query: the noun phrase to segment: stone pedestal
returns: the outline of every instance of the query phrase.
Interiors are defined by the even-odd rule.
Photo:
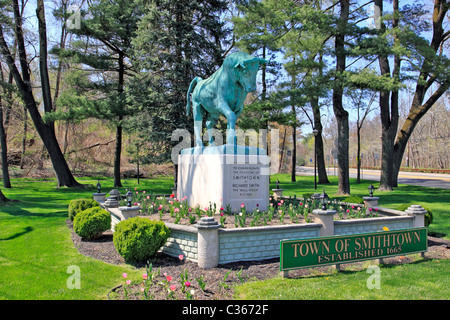
[[[212,217],[203,217],[195,226],[198,230],[198,266],[205,269],[210,268],[217,267],[219,260],[219,244],[218,231],[220,224]]]
[[[103,204],[104,207],[109,208],[117,208],[119,206],[119,202],[118,201],[114,196],[109,196]]]
[[[376,207],[378,206],[378,202],[380,198],[378,197],[363,197],[363,199],[365,202],[365,207],[368,208],[372,207]]]
[[[101,203],[105,202],[106,198],[105,199],[106,193],[93,193],[92,196],[93,194],[93,199],[98,202]]]
[[[322,226],[319,231],[319,236],[322,237],[330,236],[334,236],[334,215],[338,212],[334,210],[325,210],[317,209],[312,211],[312,213],[314,217],[315,223],[319,223],[323,225]]]
[[[272,189],[273,195],[273,199],[276,200],[277,200],[282,197],[282,193],[284,189]]]
[[[404,212],[408,215],[416,217],[415,218],[413,222],[413,228],[422,227],[426,226],[425,225],[425,216],[427,212],[422,206],[418,205],[412,205]]]
[[[135,217],[138,215],[138,212],[141,208],[138,206],[133,206],[129,207],[125,206],[124,207],[120,207],[118,208],[120,211],[123,217],[123,220],[126,220],[130,218]]]
[[[178,157],[178,183],[177,183],[179,198],[187,197],[187,202],[190,207],[200,206],[202,209],[210,205],[215,203],[217,208],[225,207],[229,204],[233,211],[240,211],[242,202],[245,206],[246,210],[252,210],[258,208],[261,210],[267,210],[269,197],[269,157],[265,155],[202,154],[182,154]]]

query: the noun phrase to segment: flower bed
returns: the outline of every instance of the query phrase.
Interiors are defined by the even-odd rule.
[[[192,208],[188,206],[186,199],[178,199],[176,195],[172,194],[167,196],[161,195],[147,194],[146,191],[139,191],[135,189],[133,203],[141,207],[140,215],[148,216],[150,219],[159,220],[170,223],[186,225],[195,225],[203,216],[215,217],[224,228],[235,228],[297,224],[302,223],[310,223],[314,221],[311,215],[313,210],[320,208],[320,204],[318,200],[293,197],[283,197],[277,200],[270,196],[268,211],[263,211],[256,209],[250,211],[246,209],[245,202],[241,204],[241,209],[237,212],[232,212],[230,206],[221,207],[214,203],[210,203],[209,207],[202,208],[198,207]],[[337,211],[336,220],[354,219],[358,219],[370,217],[378,217],[380,213],[377,208],[369,208],[366,214],[363,204],[351,204],[341,203],[337,201],[329,201],[328,207]]]

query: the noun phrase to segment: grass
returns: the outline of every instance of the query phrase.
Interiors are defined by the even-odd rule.
[[[72,199],[91,197],[97,183],[97,179],[87,178],[78,178],[79,183],[86,184],[86,188],[56,188],[56,181],[52,179],[42,180],[12,179],[12,189],[1,189],[7,197],[18,201],[0,205],[0,299],[104,299],[111,288],[123,282],[121,274],[126,271],[131,279],[141,277],[142,272],[129,265],[114,266],[79,254],[72,242],[70,231],[66,225],[68,203]],[[395,208],[405,202],[426,205],[432,209],[434,214],[434,223],[430,226],[430,230],[442,233],[449,237],[449,213],[445,208],[449,198],[449,190],[425,188],[410,186],[400,186],[393,192],[376,193],[380,198],[380,206]],[[421,286],[437,291],[436,286],[440,283],[449,287],[448,282],[449,261],[427,261],[409,265],[389,268],[383,276],[382,292],[388,289],[390,284],[394,288],[398,282],[410,287],[412,291],[420,292]],[[330,291],[330,298],[339,298],[331,296],[345,289],[345,284],[352,282],[359,283],[350,286],[356,286],[369,276],[363,272],[351,273],[345,272],[331,277],[334,282],[327,281],[325,275],[306,279],[274,279],[262,282],[261,287],[272,286],[281,288],[287,281],[292,289],[285,293],[285,299],[291,298],[290,291],[297,300],[300,296],[295,295],[307,286],[320,287],[328,283],[331,287],[324,287],[326,291]],[[170,176],[150,180],[142,179],[139,187],[134,179],[123,181],[124,187],[120,189],[121,193],[125,193],[125,188],[142,190],[155,193],[169,193],[174,183]],[[298,182],[292,184],[288,175],[271,176],[271,188],[275,187],[275,181],[279,179],[285,195],[299,195],[313,192],[313,177],[298,177]],[[67,282],[73,274],[67,272],[67,268],[73,265],[80,267],[81,289],[68,289]],[[352,184],[352,195],[367,196],[367,187],[372,181],[363,181],[360,185]],[[252,293],[257,283],[250,283],[238,288],[242,298],[252,297],[260,293]],[[337,192],[337,181],[335,177],[330,177],[332,183],[326,186],[326,192],[331,196]],[[101,178],[102,191],[109,192],[113,187],[113,179]],[[365,299],[377,299],[376,291],[360,296]],[[397,298],[402,299],[410,296],[406,289],[404,293],[398,293]],[[410,270],[411,274],[406,278],[406,270]],[[407,283],[420,280],[417,285]],[[264,298],[277,297],[276,294]],[[322,191],[323,186],[319,186],[318,190]]]
[[[6,196],[19,202],[10,202],[0,207],[0,299],[104,299],[111,288],[121,283],[121,274],[126,271],[131,277],[138,276],[138,271],[129,265],[115,266],[79,254],[72,242],[70,231],[66,225],[68,203],[72,199],[88,197],[92,197],[97,182],[90,179],[78,179],[78,181],[86,185],[86,189],[72,188],[65,188],[57,189],[55,179],[47,180],[31,181],[26,179],[14,179],[12,183],[13,189],[2,189]],[[67,282],[74,273],[67,273],[67,268],[73,265],[78,266],[80,270],[81,289],[68,289]],[[165,192],[170,189],[170,181],[164,178],[147,181],[146,188],[154,188],[155,192]],[[106,191],[112,190],[112,179],[100,181]],[[130,188],[133,182],[127,181]]]
[[[275,300],[279,299],[288,300],[407,300],[450,300],[450,260],[428,260],[420,259],[411,263],[399,265],[383,265],[380,269],[380,289],[368,289],[367,282],[372,283],[371,274],[366,272],[367,267],[362,271],[345,271],[316,275],[297,279],[281,278],[275,278],[263,281],[248,282],[235,288],[235,298],[240,299],[263,300]]]
[[[429,233],[438,235],[450,240],[450,213],[448,206],[450,199],[450,190],[446,189],[419,187],[421,186],[404,185],[400,184],[393,192],[386,191],[382,192],[375,190],[374,196],[380,197],[379,206],[394,209],[398,208],[406,203],[411,204],[416,204],[428,207],[432,210],[434,219],[432,224],[429,227]],[[314,181],[312,177],[297,176],[297,182],[290,182],[290,175],[284,174],[278,174],[271,177],[271,189],[275,187],[275,181],[280,180],[280,188],[284,189],[283,195],[300,197],[304,193],[310,193],[314,191]],[[350,179],[351,189],[351,195],[362,197],[368,196],[368,186],[372,183],[376,189],[379,185],[379,182],[368,180],[361,180],[361,184],[356,184],[356,179]],[[334,176],[329,176],[330,184],[322,185],[318,185],[316,192],[322,192],[324,188],[327,193],[331,197],[343,198],[336,195],[338,188],[338,178]]]

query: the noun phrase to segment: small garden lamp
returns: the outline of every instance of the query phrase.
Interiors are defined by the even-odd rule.
[[[97,185],[96,185],[98,193],[101,193],[101,185],[99,181],[98,181]]]
[[[325,189],[322,194],[321,193],[319,197],[320,201],[320,202],[322,206],[322,210],[327,210],[327,207],[326,206],[328,202],[329,196],[325,193]]]
[[[375,189],[373,185],[371,183],[369,187],[368,186],[368,190],[371,198],[372,196],[373,198],[373,193]]]
[[[276,182],[276,189],[280,189],[279,184],[280,183],[278,179]]]
[[[131,207],[131,205],[133,198],[133,193],[130,191],[128,191],[126,195],[126,199],[128,203],[127,206],[127,207]]]

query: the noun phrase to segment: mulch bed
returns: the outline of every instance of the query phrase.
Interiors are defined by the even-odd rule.
[[[159,274],[155,277],[154,283],[161,283],[167,280],[166,275],[172,277],[172,281],[166,284],[174,284],[177,288],[173,293],[173,299],[186,299],[185,294],[181,292],[180,274],[187,270],[191,284],[188,290],[195,290],[194,297],[199,300],[225,300],[233,298],[233,285],[252,280],[262,280],[279,276],[279,258],[260,261],[247,261],[231,263],[205,270],[198,267],[196,263],[168,256],[158,252],[152,261],[153,272],[157,270]],[[72,231],[72,239],[75,246],[81,254],[112,264],[119,265],[126,263],[114,248],[112,232],[108,231],[94,240],[86,241],[80,238],[73,230],[73,223],[68,218],[67,225]],[[424,257],[429,259],[450,259],[450,241],[428,236],[428,251]],[[289,272],[289,278],[306,277],[310,275],[325,274],[334,272],[331,266],[294,270]],[[127,286],[127,299],[143,299],[143,282],[133,283]],[[150,287],[149,294],[156,300],[163,300],[168,298],[168,291],[161,285],[154,285]],[[413,261],[413,256],[397,256],[383,259],[385,264],[401,264]],[[108,293],[108,299],[125,299],[123,284],[113,289]],[[363,269],[362,262],[347,264],[341,264],[341,270],[349,267],[353,270]],[[201,291],[196,279],[202,276],[206,285],[205,291]],[[145,273],[145,265],[134,265],[138,268],[142,268],[142,272]],[[125,279],[118,275],[118,279],[125,285]]]

